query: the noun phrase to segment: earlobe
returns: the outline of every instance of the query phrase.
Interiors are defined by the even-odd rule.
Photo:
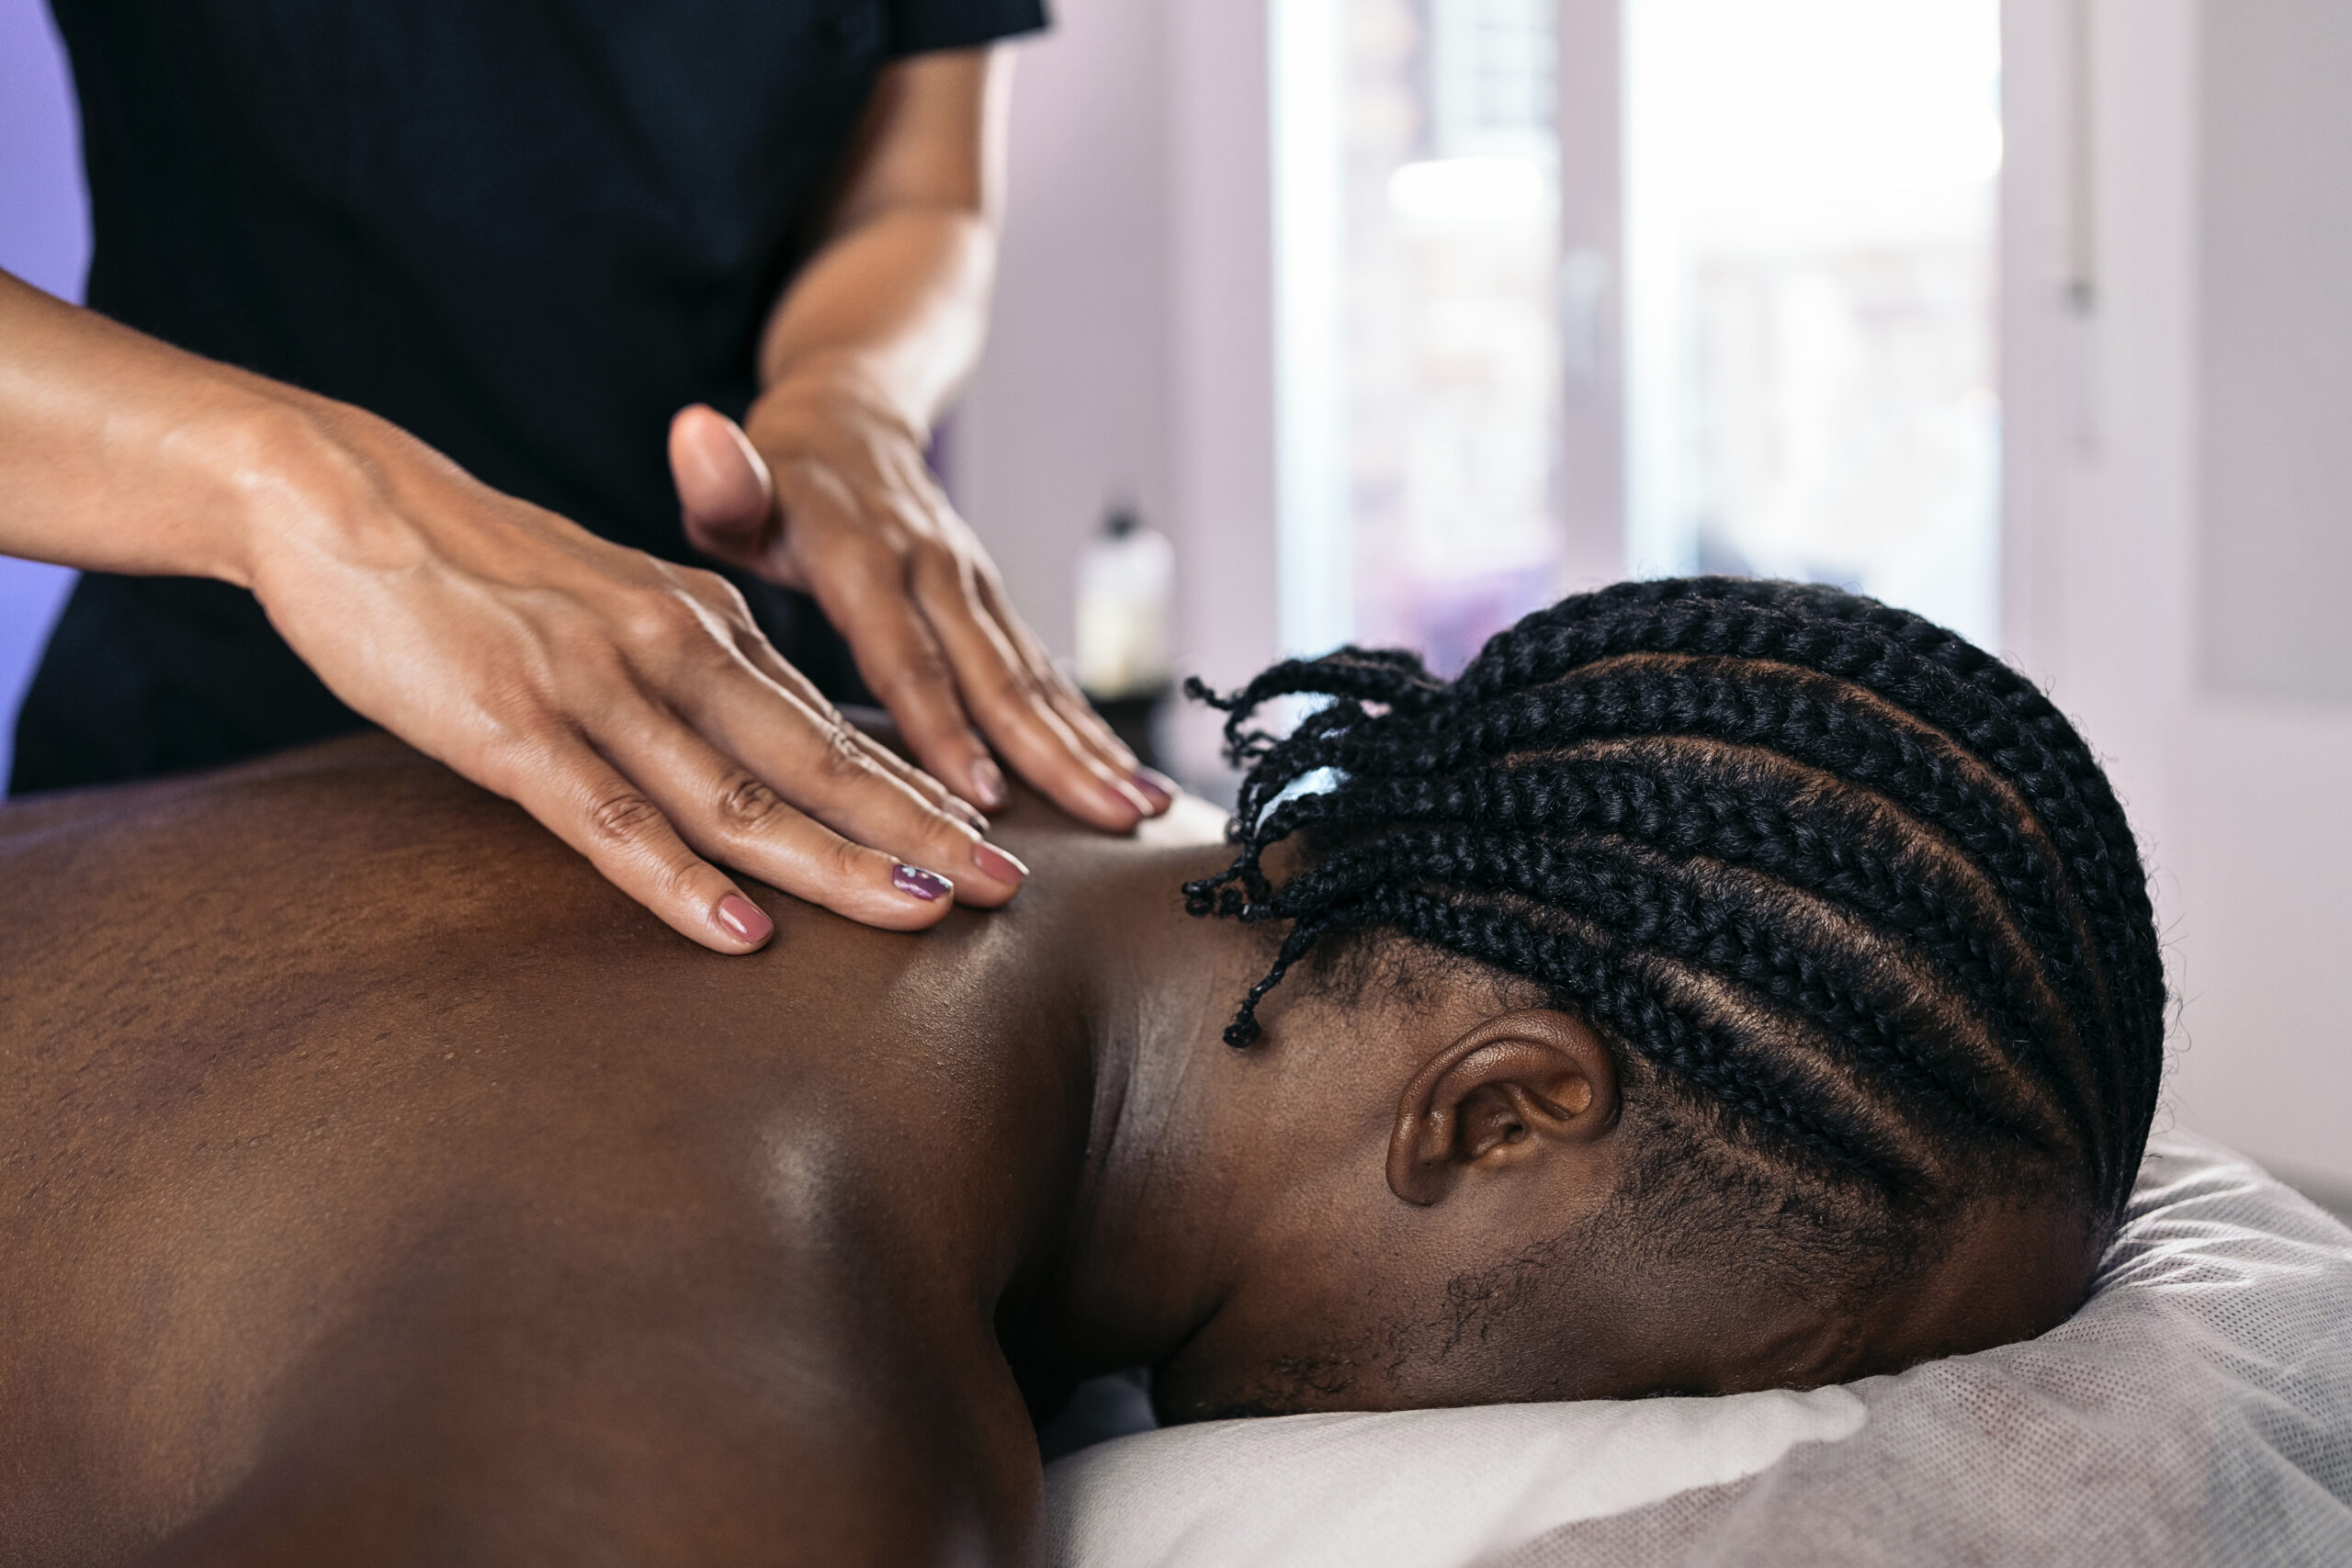
[[[1530,1010],[1494,1017],[1450,1043],[1423,1065],[1401,1096],[1386,1160],[1389,1187],[1401,1200],[1424,1207],[1442,1200],[1465,1173],[1542,1157],[1565,1145],[1593,1140],[1615,1126],[1620,1105],[1614,1061],[1605,1043],[1587,1025],[1557,1010]]]

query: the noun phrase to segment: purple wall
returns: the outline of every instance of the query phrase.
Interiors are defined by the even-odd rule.
[[[77,125],[66,67],[44,0],[0,0],[0,268],[65,299],[80,299],[88,254],[87,205],[80,168]],[[22,691],[74,575],[64,570],[0,557],[0,787],[4,787]]]

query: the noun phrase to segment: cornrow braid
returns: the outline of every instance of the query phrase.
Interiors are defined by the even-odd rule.
[[[1438,680],[1409,652],[1355,649],[1274,666],[1229,696],[1187,688],[1226,712],[1228,751],[1247,770],[1231,827],[1234,863],[1184,889],[1193,914],[1288,925],[1271,968],[1242,1000],[1226,1039],[1242,1048],[1259,1038],[1258,1005],[1325,938],[1386,932],[1535,983],[1758,1157],[1893,1204],[1930,1201],[1995,1168],[2061,1168],[2110,1217],[2127,1195],[2154,1115],[2165,1003],[2153,912],[2132,830],[2095,758],[2068,722],[2030,682],[1949,631],[1866,598],[1815,585],[1699,578],[1624,584],[1563,601],[1495,637],[1455,682]],[[1297,695],[1323,703],[1283,737],[1252,726],[1266,703]],[[1295,836],[1304,852],[1278,881],[1265,867],[1268,850]]]

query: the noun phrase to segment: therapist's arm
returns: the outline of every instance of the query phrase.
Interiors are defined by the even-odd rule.
[[[1000,48],[917,55],[885,71],[850,158],[826,241],[780,299],[761,344],[763,390],[743,423],[761,462],[749,461],[729,423],[708,409],[685,410],[673,426],[672,448],[694,542],[709,554],[813,594],[849,643],[861,672],[926,769],[987,807],[1004,798],[993,751],[1073,816],[1117,830],[1169,805],[1165,781],[1144,771],[1061,674],[1009,604],[992,562],[929,472],[924,457],[934,418],[971,369],[984,336],[996,260],[1009,51]]]
[[[760,635],[734,588],[716,574],[660,562],[485,486],[417,439],[362,411],[182,352],[0,274],[0,553],[120,573],[209,576],[252,588],[288,644],[345,704],[470,779],[517,802],[675,930],[721,953],[763,945],[773,927],[717,861],[872,925],[908,930],[933,924],[950,907],[944,885],[906,874],[910,865],[952,881],[957,901],[997,906],[1018,890],[1018,865],[984,844],[971,807],[845,724]]]

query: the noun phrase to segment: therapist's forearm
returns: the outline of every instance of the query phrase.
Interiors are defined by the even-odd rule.
[[[254,524],[275,509],[314,505],[337,486],[331,444],[316,427],[334,404],[289,387],[186,353],[0,274],[0,552],[93,570],[214,577],[251,586]]]
[[[867,400],[878,401],[913,432],[927,433],[943,407],[968,375],[983,345],[998,244],[992,222],[978,211],[944,206],[906,205],[876,212],[831,241],[804,270],[780,303],[761,347],[762,383],[770,389],[798,379],[847,380]]]
[[[786,399],[820,408],[846,396],[870,413],[884,413],[920,442],[975,365],[984,338],[995,270],[1012,60],[1000,47],[922,55],[893,63],[877,81],[829,221],[827,239],[775,304],[760,346],[763,401],[773,408]],[[796,388],[815,395],[794,400]]]

